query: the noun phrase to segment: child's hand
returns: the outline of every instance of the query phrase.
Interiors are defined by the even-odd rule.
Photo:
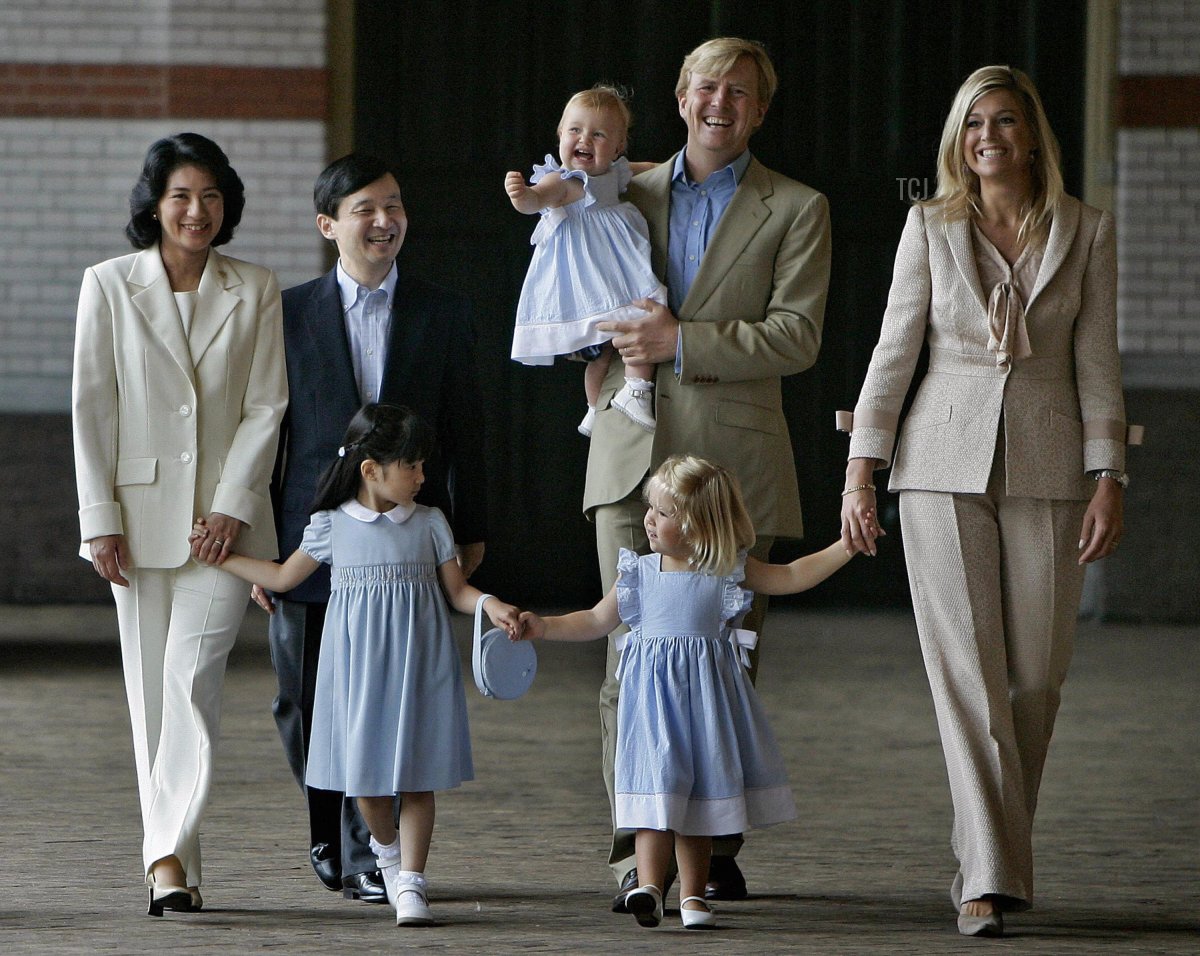
[[[541,208],[542,203],[540,197],[529,187],[521,173],[516,171],[511,171],[506,174],[505,181],[505,190],[514,206],[520,213],[531,214],[538,212]]]
[[[493,597],[485,604],[484,609],[493,624],[504,629],[512,640],[519,639],[521,628],[521,612],[519,608],[505,603]]]
[[[188,541],[191,547],[191,552],[193,557],[198,559],[200,547],[203,542],[208,536],[209,532],[205,518],[201,517],[196,519],[192,531],[188,537]]]
[[[543,639],[546,631],[546,624],[543,618],[532,612],[521,612],[519,620],[522,632],[517,639]]]

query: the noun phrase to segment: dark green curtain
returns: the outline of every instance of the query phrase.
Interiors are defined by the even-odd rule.
[[[908,205],[933,189],[937,141],[953,92],[972,69],[990,63],[1012,63],[1033,75],[1064,151],[1068,190],[1078,196],[1082,155],[1085,5],[1081,0],[1053,2],[662,2],[453,3],[409,0],[401,3],[360,2],[356,7],[355,143],[394,161],[399,169],[411,223],[400,265],[470,295],[476,309],[488,420],[493,529],[479,583],[513,600],[540,605],[586,603],[600,597],[592,530],[580,512],[587,443],[574,430],[584,408],[581,367],[572,363],[529,369],[509,361],[512,315],[529,257],[533,219],[514,212],[502,189],[503,174],[556,151],[555,126],[568,95],[603,79],[633,91],[631,157],[664,160],[685,142],[673,92],[682,56],[709,36],[729,33],[759,40],[768,46],[781,77],[780,89],[751,150],[767,165],[824,191],[832,203],[834,263],[821,358],[814,369],[785,381],[785,395],[800,478],[808,541],[777,544],[775,559],[789,559],[836,537],[846,439],[832,428],[835,409],[852,407],[878,333],[896,246]],[[897,605],[908,601],[895,500],[884,495],[880,506],[890,534],[876,560],[859,560],[803,600],[820,604]]]

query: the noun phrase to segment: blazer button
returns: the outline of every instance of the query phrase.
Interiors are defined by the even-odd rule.
[[[189,464],[192,460],[192,454],[188,452],[185,452],[180,455],[180,459],[182,463]]]
[[[184,417],[190,416],[192,410],[190,406],[186,404],[184,404],[179,407],[179,414]]]

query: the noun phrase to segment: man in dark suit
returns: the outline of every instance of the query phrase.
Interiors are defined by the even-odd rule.
[[[346,427],[359,406],[373,401],[406,404],[434,428],[437,450],[424,467],[426,479],[417,500],[444,510],[454,530],[465,575],[470,575],[483,559],[486,519],[482,416],[473,352],[474,339],[467,300],[419,278],[400,274],[396,259],[405,238],[407,220],[396,176],[380,159],[352,153],[332,163],[319,176],[313,189],[318,230],[337,245],[340,261],[328,274],[283,292],[284,335],[290,402],[283,424],[272,493],[281,554],[290,554],[300,544],[319,476],[336,455]],[[304,781],[319,647],[329,592],[329,569],[324,567],[300,586],[271,600],[256,589],[255,598],[265,607],[275,606],[269,629],[271,653],[279,684],[273,711],[291,768],[308,799],[311,838],[310,861],[325,887],[368,902],[386,902],[385,890],[368,843],[369,834],[352,801],[342,794],[306,788]]]

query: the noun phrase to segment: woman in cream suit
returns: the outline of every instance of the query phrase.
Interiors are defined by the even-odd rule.
[[[130,198],[131,216],[126,232],[137,253],[104,262],[85,271],[78,308],[73,387],[73,425],[83,555],[114,588],[144,830],[143,857],[152,915],[201,908],[199,826],[210,788],[225,663],[247,604],[246,587],[230,574],[191,561],[187,537],[196,516],[205,517],[212,532],[201,550],[207,555],[239,552],[272,559],[277,554],[268,485],[287,396],[278,283],[267,269],[221,255],[213,247],[228,242],[245,206],[242,183],[218,145],[197,134],[183,133],[154,142]]]
[[[891,465],[890,489],[899,492],[904,545],[917,625],[939,725],[955,812],[952,846],[961,866],[950,889],[963,935],[1001,936],[1004,911],[1028,909],[1034,899],[1031,830],[1042,770],[1069,662],[1085,564],[1113,553],[1121,534],[1126,431],[1117,346],[1115,242],[1112,217],[1063,194],[1057,145],[1032,82],[1018,70],[993,65],[973,72],[956,95],[941,138],[936,196],[911,209],[900,243],[881,333],[853,417],[839,412],[840,426],[852,432],[842,515],[842,539],[852,549],[874,554],[877,534],[873,471]],[[902,427],[898,417],[923,343],[929,346],[929,366]]]

